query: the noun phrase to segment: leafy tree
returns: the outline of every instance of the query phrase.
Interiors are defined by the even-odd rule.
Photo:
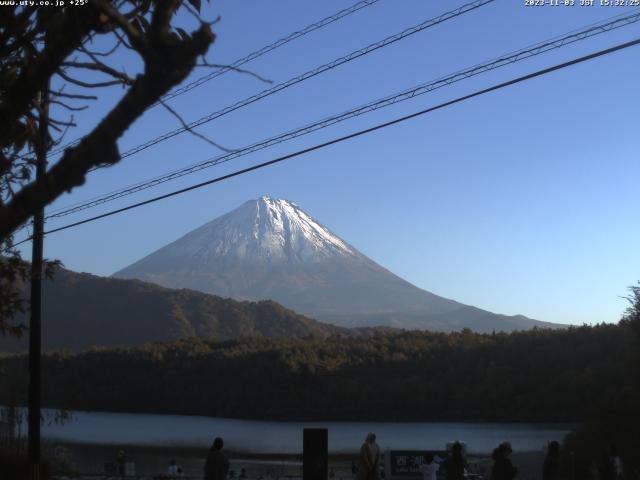
[[[625,312],[621,320],[621,323],[628,325],[640,336],[640,281],[638,285],[629,287],[631,294],[626,297],[630,305]]]
[[[621,319],[619,326],[624,335],[633,339],[629,344],[630,350],[629,358],[617,367],[623,374],[621,383],[614,383],[615,390],[606,396],[606,401],[596,416],[592,415],[578,430],[567,437],[563,450],[565,454],[565,467],[574,464],[576,478],[594,478],[604,454],[614,445],[618,448],[625,470],[625,478],[637,478],[640,473],[640,460],[637,453],[640,448],[640,432],[637,427],[640,423],[640,413],[637,407],[640,402],[640,353],[637,348],[640,338],[640,284],[628,287],[631,293],[626,298],[629,304]],[[606,377],[598,388],[611,390],[611,378]],[[621,348],[622,341],[609,349]],[[638,336],[629,335],[634,331]],[[568,457],[574,455],[573,459]]]
[[[62,7],[22,6],[3,7],[0,16],[0,333],[20,333],[20,327],[10,320],[21,309],[20,290],[30,274],[12,245],[14,233],[36,212],[62,195],[85,182],[87,173],[93,168],[115,164],[121,159],[116,141],[149,107],[160,101],[162,96],[185,79],[196,65],[197,59],[204,56],[214,39],[210,24],[200,20],[200,0],[88,0],[86,4]],[[32,180],[37,149],[50,149],[60,144],[65,133],[74,126],[73,112],[87,108],[104,88],[121,87],[124,93],[108,112],[79,142],[71,144],[49,167],[41,183]],[[119,49],[133,53],[140,59],[138,71],[124,72],[116,68],[115,62]],[[47,108],[46,96],[53,111],[44,135],[39,132],[39,118]],[[195,15],[199,26],[190,34],[178,25]],[[41,95],[49,87],[49,95]],[[106,50],[98,45],[110,45]]]

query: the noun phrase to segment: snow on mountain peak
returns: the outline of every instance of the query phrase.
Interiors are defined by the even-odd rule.
[[[267,196],[263,196],[258,199],[248,201],[236,209],[208,223],[186,235],[163,249],[165,254],[171,257],[186,255],[197,261],[207,263],[223,258],[230,259],[234,257],[244,260],[273,263],[296,262],[315,262],[338,256],[354,256],[358,255],[351,247],[292,202]]]
[[[315,247],[317,253],[323,253],[328,254],[332,253],[353,254],[352,249],[338,237],[316,221],[294,203],[283,199],[274,199],[264,196],[257,200],[258,214],[257,221],[266,214],[273,228],[271,233],[279,238],[283,243],[290,242],[289,247],[302,253],[311,247]]]

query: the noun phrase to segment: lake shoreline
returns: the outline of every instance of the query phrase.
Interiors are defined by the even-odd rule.
[[[356,453],[368,432],[376,432],[380,448],[397,450],[416,449],[440,450],[448,443],[456,440],[467,443],[467,451],[472,454],[489,454],[500,442],[510,441],[515,451],[539,451],[551,440],[561,441],[565,435],[574,429],[576,425],[540,424],[392,422],[276,422],[252,421],[224,418],[145,414],[119,414],[100,412],[72,412],[71,419],[63,424],[46,424],[42,426],[42,437],[59,443],[109,445],[131,448],[135,446],[149,446],[190,451],[209,448],[214,437],[223,437],[227,450],[250,455],[294,455],[302,453],[303,431],[308,428],[327,428],[330,454],[349,454]]]
[[[99,413],[130,415],[143,415],[176,416],[191,418],[224,418],[230,420],[253,422],[271,422],[294,423],[306,422],[310,423],[329,422],[372,423],[394,423],[398,424],[409,423],[452,424],[450,423],[480,424],[530,425],[534,426],[551,424],[573,426],[584,422],[579,419],[559,420],[555,418],[544,420],[537,418],[494,418],[490,417],[484,418],[450,417],[403,417],[383,416],[355,418],[348,416],[297,416],[293,415],[283,416],[242,416],[242,415],[223,417],[201,413],[157,411],[147,409],[112,410],[104,409]],[[78,408],[64,408],[43,405],[41,409],[52,411],[86,413],[94,413],[97,411]],[[22,409],[27,409],[26,405],[16,407]]]
[[[200,478],[208,448],[183,447],[177,446],[144,446],[136,445],[132,446],[97,444],[85,444],[54,442],[48,441],[47,445],[50,452],[57,452],[58,457],[65,461],[74,471],[86,475],[98,475],[103,473],[108,464],[115,465],[119,451],[123,451],[128,459],[136,464],[136,470],[139,475],[152,477],[164,473],[170,461],[175,460],[183,469],[185,475],[192,478]],[[224,449],[230,460],[231,468],[237,477],[243,467],[249,479],[273,480],[285,478],[289,480],[302,478],[302,455],[284,453],[280,454],[274,453],[263,454],[252,452],[241,452]],[[518,480],[539,480],[545,453],[542,449],[535,452],[514,452],[512,456],[513,463],[519,470]],[[351,469],[352,462],[357,463],[357,453],[345,453],[343,454],[330,454],[328,458],[329,468],[334,471],[335,480],[348,480],[352,478]],[[477,455],[469,454],[469,461],[482,463],[486,472],[490,470],[492,463],[488,455]]]

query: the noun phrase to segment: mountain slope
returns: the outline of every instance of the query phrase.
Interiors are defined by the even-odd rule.
[[[444,298],[418,288],[375,263],[315,220],[292,202],[265,197],[247,202],[231,212],[208,223],[114,274],[118,278],[136,278],[173,288],[189,288],[232,298],[253,300],[272,299],[303,314],[345,326],[362,326],[383,325],[404,328],[455,330],[467,327],[477,331],[510,330],[550,325],[520,316],[509,317],[488,312]]]
[[[271,337],[324,337],[344,331],[339,328],[312,320],[287,309],[272,301],[253,302],[240,302],[190,290],[173,290],[136,280],[126,280],[102,277],[60,269],[56,273],[53,281],[46,281],[43,286],[43,342],[46,349],[66,348],[80,350],[95,346],[131,346],[151,341],[164,341],[192,337],[207,339],[226,340],[248,335]],[[27,339],[17,340],[7,337],[0,337],[0,351],[19,351],[27,348]]]

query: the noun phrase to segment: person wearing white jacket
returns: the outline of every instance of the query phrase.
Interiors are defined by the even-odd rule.
[[[422,475],[423,480],[437,480],[437,473],[440,467],[440,466],[434,459],[433,454],[428,453],[423,456],[425,461],[419,468],[420,472]]]

